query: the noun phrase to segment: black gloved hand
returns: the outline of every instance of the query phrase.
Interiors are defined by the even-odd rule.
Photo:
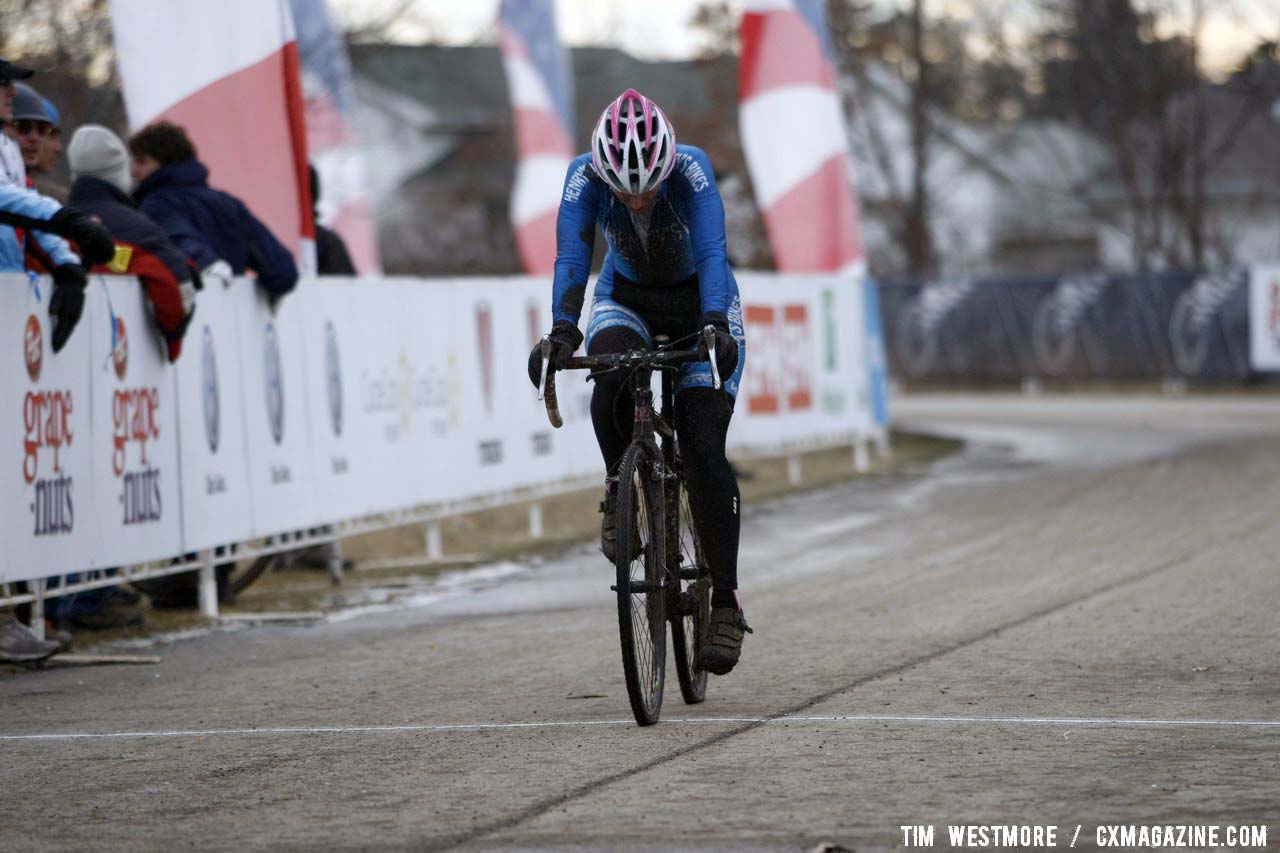
[[[77,324],[83,311],[87,281],[83,268],[74,264],[64,264],[55,268],[52,274],[54,285],[49,307],[49,315],[53,319],[52,348],[54,353],[60,352]]]
[[[708,324],[715,329],[715,357],[721,381],[726,383],[737,367],[739,359],[738,343],[732,335],[725,315],[717,312],[706,312],[699,321],[698,349],[703,358],[707,358],[708,350],[702,331]]]
[[[554,323],[550,336],[553,346],[548,368],[550,372],[561,368],[564,359],[570,358],[583,341],[583,336],[577,325],[564,320],[559,320]],[[538,387],[540,383],[542,366],[541,341],[531,351],[528,364],[529,377],[534,386]]]
[[[115,257],[115,243],[110,233],[101,223],[84,213],[71,207],[63,207],[50,220],[50,231],[74,242],[86,269],[109,262]]]

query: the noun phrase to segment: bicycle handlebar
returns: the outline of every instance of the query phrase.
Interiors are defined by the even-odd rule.
[[[647,367],[665,368],[705,360],[700,351],[696,350],[661,350],[647,351],[637,350],[565,359],[557,370],[576,369],[617,369]],[[554,428],[563,427],[563,420],[559,412],[554,375],[556,371],[549,369],[554,344],[548,335],[541,338],[540,347],[542,365],[538,399],[545,402],[548,418]],[[714,389],[719,390],[722,384],[715,356],[715,328],[709,325],[701,331],[709,355],[705,358],[711,363]]]

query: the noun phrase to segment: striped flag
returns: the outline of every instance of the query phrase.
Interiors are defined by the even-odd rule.
[[[741,28],[740,119],[743,147],[756,196],[779,271],[808,272],[860,269],[863,259],[857,203],[853,193],[848,148],[823,0],[747,0]]]
[[[326,0],[291,0],[301,65],[308,148],[312,164],[320,176],[320,200],[312,202],[322,220],[341,236],[359,273],[369,275],[381,273],[381,264],[373,219],[368,200],[368,184],[364,156],[356,129],[357,118],[350,63],[345,43],[332,24]]]
[[[522,265],[529,274],[553,273],[556,250],[555,225],[561,191],[569,162],[573,157],[573,94],[568,57],[556,33],[553,0],[502,0],[499,11],[498,31],[512,105],[516,138],[517,170],[511,205],[511,214]]]
[[[306,132],[297,46],[288,0],[221,0],[217,3],[174,2],[158,3],[147,0],[111,0],[114,39],[130,128],[135,130],[161,118],[184,127],[210,172],[210,184],[240,197],[285,245],[295,249],[302,272],[314,272],[314,235],[307,166]]]

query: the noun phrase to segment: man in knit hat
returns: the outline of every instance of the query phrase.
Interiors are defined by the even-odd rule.
[[[45,141],[51,132],[53,124],[45,109],[43,97],[32,87],[24,83],[16,83],[14,87],[14,95],[11,120],[5,124],[5,132],[18,144],[27,173],[30,175],[39,168],[39,164]]]
[[[77,129],[66,150],[73,180],[69,198],[70,205],[97,218],[110,232],[116,244],[115,259],[94,268],[100,272],[137,276],[147,295],[155,324],[166,342],[170,361],[176,360],[181,352],[182,339],[194,311],[196,287],[191,262],[170,240],[160,227],[137,207],[129,195],[132,188],[129,152],[122,140],[108,128],[97,125],[84,125]]]

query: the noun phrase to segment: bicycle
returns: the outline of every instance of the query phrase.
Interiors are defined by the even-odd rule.
[[[657,336],[654,349],[569,358],[557,369],[627,370],[636,405],[632,439],[610,481],[616,481],[618,532],[615,561],[619,627],[625,681],[634,718],[641,727],[656,723],[660,716],[666,672],[666,624],[669,620],[677,675],[684,702],[695,705],[705,699],[708,674],[697,665],[697,655],[706,637],[711,613],[711,580],[689,505],[675,432],[671,420],[674,403],[673,376],[683,364],[704,360],[698,350],[676,350],[666,336]],[[538,399],[544,400],[552,427],[562,427],[555,389],[555,371],[547,370],[553,345],[547,336],[541,342],[542,368]],[[661,372],[661,410],[654,411],[651,378],[654,370]],[[715,330],[709,326],[701,332],[709,353],[715,353]],[[722,386],[715,358],[710,357],[715,390]]]

